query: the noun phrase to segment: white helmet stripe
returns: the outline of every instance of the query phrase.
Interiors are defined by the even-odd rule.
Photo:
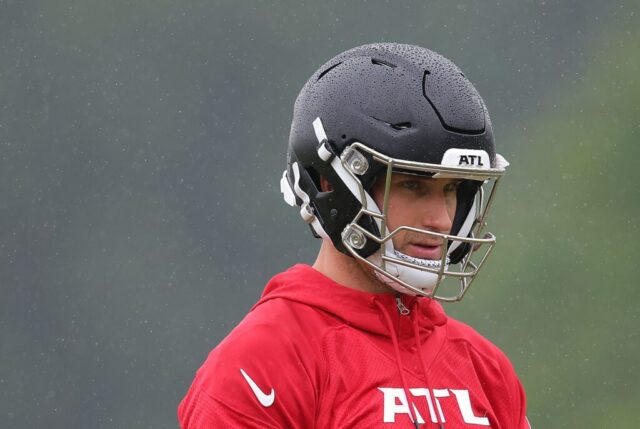
[[[339,157],[335,157],[331,162],[330,165],[357,200],[367,209],[381,214],[381,211],[375,202],[367,192],[363,192],[365,199],[363,202],[361,191],[360,192],[361,186],[351,173],[347,170]],[[313,122],[314,130],[319,143],[327,139],[326,133],[321,120],[318,116]],[[348,152],[348,148],[343,152],[344,153]]]
[[[313,121],[313,125],[316,137],[317,138],[320,143],[324,140],[328,140],[328,139],[320,118],[318,117]]]
[[[294,208],[296,204],[295,196],[288,179],[287,170],[284,170],[280,182],[280,190],[286,203]]]

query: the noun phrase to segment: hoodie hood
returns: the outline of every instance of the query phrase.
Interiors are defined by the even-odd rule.
[[[270,300],[279,298],[311,306],[335,316],[347,324],[360,330],[387,337],[391,335],[390,329],[381,312],[380,305],[387,311],[401,341],[404,336],[413,337],[413,332],[398,330],[398,326],[400,318],[398,307],[397,295],[393,292],[380,294],[369,293],[353,289],[340,285],[308,265],[299,264],[284,272],[273,277],[266,287],[260,300],[255,306],[259,305]],[[446,324],[447,318],[441,305],[437,302],[428,298],[405,295],[400,295],[401,303],[410,310],[409,316],[418,326],[422,332],[431,331],[436,327]]]

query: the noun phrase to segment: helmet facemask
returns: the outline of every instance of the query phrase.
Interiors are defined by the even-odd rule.
[[[431,164],[395,159],[375,151],[361,143],[355,142],[346,148],[340,157],[340,162],[351,182],[350,189],[356,187],[362,206],[355,218],[347,225],[342,234],[342,243],[351,255],[371,267],[380,281],[403,293],[425,296],[448,302],[459,301],[464,295],[493,248],[496,240],[493,234],[483,232],[486,216],[499,181],[508,163],[500,155],[496,155],[496,168],[490,168],[488,155],[474,154],[479,151],[452,149],[443,159],[443,164]],[[465,195],[457,194],[456,214],[452,222],[452,231],[445,233],[432,231],[408,225],[389,227],[389,206],[392,179],[395,174],[409,174],[434,178],[459,179],[463,181],[458,190]],[[441,242],[440,260],[422,259],[402,253],[394,247],[394,237],[409,233],[414,237],[421,237],[432,243]],[[384,169],[378,180],[384,180],[384,191],[381,208],[374,200],[369,189],[365,189],[360,178],[366,171],[362,164],[380,163]],[[452,159],[458,161],[462,153],[479,157],[473,166],[448,165]],[[368,241],[374,241],[380,248],[371,255],[363,255],[361,250]],[[371,231],[361,226],[361,220],[367,217],[374,218],[378,231]]]

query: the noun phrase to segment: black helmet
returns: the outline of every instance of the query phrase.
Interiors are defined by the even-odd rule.
[[[491,194],[508,164],[495,150],[490,119],[481,97],[466,77],[451,61],[427,49],[416,46],[392,43],[379,43],[356,47],[336,56],[324,65],[308,80],[296,100],[290,135],[286,169],[281,182],[281,189],[288,204],[301,207],[301,215],[316,236],[329,239],[339,251],[362,260],[371,265],[382,280],[402,292],[430,296],[445,300],[460,300],[495,242],[492,234],[478,239],[488,206],[482,199],[482,185],[491,182]],[[386,215],[368,194],[375,181],[384,174],[389,178],[394,171],[438,177],[453,177],[465,179],[458,188],[456,212],[450,234],[424,233],[438,236],[447,247],[442,261],[422,260],[396,252],[391,239],[394,231],[382,231]],[[437,296],[436,290],[445,275],[460,279],[460,292],[451,297]],[[486,252],[478,263],[471,262],[471,253],[484,245]],[[321,176],[331,184],[331,191],[323,192],[320,188]],[[457,272],[449,269],[458,265]]]

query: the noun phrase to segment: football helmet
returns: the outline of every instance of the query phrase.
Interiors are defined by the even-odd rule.
[[[460,301],[495,245],[495,235],[484,232],[486,216],[499,182],[509,163],[495,151],[492,127],[484,102],[472,84],[454,64],[439,54],[418,46],[392,43],[376,43],[353,48],[333,58],[312,75],[301,91],[295,103],[287,156],[287,165],[279,186],[288,205],[300,207],[300,214],[316,237],[331,240],[336,249],[369,265],[381,281],[403,293],[426,296],[443,301]],[[390,185],[393,175],[398,173],[459,180],[456,195],[456,208],[451,231],[445,233],[403,225],[390,229],[387,222]],[[443,243],[440,260],[419,259],[394,249],[393,238],[404,230]],[[378,206],[370,193],[377,180],[384,180],[384,196],[382,206]],[[321,178],[328,180],[331,190],[323,191],[320,185]]]

